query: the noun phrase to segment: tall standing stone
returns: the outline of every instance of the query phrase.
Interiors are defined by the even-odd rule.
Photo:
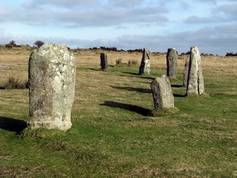
[[[187,58],[186,58],[184,70],[183,77],[183,86],[186,87],[187,87],[188,78],[189,68],[189,60],[191,59]]]
[[[108,63],[107,54],[103,53],[101,53],[100,56],[100,61],[101,69],[102,71],[106,71],[108,68]]]
[[[166,55],[167,65],[167,76],[171,79],[176,79],[176,75],[177,65],[178,54],[175,48],[170,48],[169,50],[168,48],[167,57]]]
[[[192,47],[190,53],[189,65],[188,72],[187,87],[186,93],[187,91],[187,95],[192,95],[192,94],[196,95],[200,95],[204,94],[204,80],[202,71],[201,60],[201,56],[198,47],[194,46],[196,47]]]
[[[158,111],[167,110],[174,108],[174,97],[172,91],[171,84],[169,79],[167,76],[163,76],[159,78],[156,78],[151,84],[151,88],[153,96],[154,110],[154,111]]]
[[[29,100],[29,113],[30,117],[29,126],[32,129],[42,128],[51,129],[56,129],[65,131],[71,128],[72,125],[71,120],[71,111],[74,99],[75,91],[76,67],[75,63],[74,58],[71,52],[64,46],[51,44],[47,45],[44,45],[37,49],[33,51],[30,57],[29,62],[29,79],[30,83]]]
[[[143,54],[141,62],[139,69],[139,74],[141,75],[146,74],[150,74],[150,54],[151,54],[149,50],[144,48],[143,50]]]

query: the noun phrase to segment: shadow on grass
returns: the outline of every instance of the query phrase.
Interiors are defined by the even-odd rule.
[[[99,65],[97,68],[84,68],[91,71],[103,71],[100,67]],[[111,68],[115,67],[112,65],[108,65],[109,68],[108,67],[107,72],[109,69],[110,68]]]
[[[103,71],[99,68],[87,68],[87,70],[94,71]]]
[[[150,89],[142,88],[127,87],[123,87],[111,86],[112,88],[117,89],[131,91],[139,92],[144,93],[151,93],[151,90]]]
[[[0,116],[0,129],[7,130],[7,131],[16,132],[16,134],[18,134],[22,131],[27,127],[27,123],[26,122],[22,120],[18,120],[16,119],[4,117]]]
[[[183,86],[184,85],[176,84],[175,84],[170,85],[174,88],[182,88]]]
[[[122,73],[127,74],[139,77],[140,75],[140,78],[149,79],[153,80],[156,78],[152,77],[146,77],[148,76],[141,75],[135,72],[124,72]]]
[[[114,108],[119,108],[127,110],[134,112],[135,112],[144,116],[150,116],[152,115],[151,110],[138,106],[129,104],[122,103],[111,101],[106,101],[102,104],[100,105],[105,106],[106,106]]]
[[[124,72],[122,73],[127,74],[136,76],[140,76],[138,73],[134,72]]]
[[[186,97],[188,95],[186,94],[173,94],[175,98],[176,97]]]

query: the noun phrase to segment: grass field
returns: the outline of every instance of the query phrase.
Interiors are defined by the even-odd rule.
[[[15,134],[24,126],[23,120],[28,120],[28,90],[0,90],[0,177],[109,177],[139,177],[143,178],[150,177],[234,177],[237,170],[237,58],[211,57],[203,57],[203,64],[206,90],[208,95],[197,97],[183,97],[185,90],[182,85],[184,63],[186,56],[179,57],[179,75],[177,80],[172,82],[175,95],[175,105],[180,110],[176,114],[159,117],[152,117],[148,114],[153,107],[150,89],[150,83],[153,78],[165,73],[165,55],[152,55],[152,72],[150,76],[138,76],[138,65],[128,67],[126,64],[119,66],[115,66],[116,59],[122,58],[125,64],[130,59],[136,60],[139,64],[142,55],[138,53],[120,53],[112,52],[108,53],[110,67],[108,72],[100,72],[99,67],[99,52],[93,51],[81,51],[75,53],[77,65],[77,74],[76,95],[72,115],[73,128],[66,133],[42,130],[31,132],[23,136]],[[0,50],[0,83],[12,76],[21,80],[27,80],[27,65],[30,51],[22,50]]]

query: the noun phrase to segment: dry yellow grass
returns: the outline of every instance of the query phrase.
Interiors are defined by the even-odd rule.
[[[31,51],[23,49],[19,50],[13,49],[1,49],[0,52],[0,71],[1,69],[0,78],[1,81],[11,76],[24,80],[26,80],[28,75],[27,72],[28,65],[28,61]],[[233,75],[237,74],[237,57],[232,57],[210,56],[202,56],[204,72],[211,70],[213,75],[217,73],[225,72],[226,74]],[[75,52],[75,56],[76,62],[78,67],[86,67],[91,68],[95,67],[99,67],[100,60],[99,62],[100,51],[94,51],[84,50]],[[109,65],[115,65],[116,60],[120,58],[122,59],[123,63],[128,63],[129,60],[133,60],[137,61],[138,65],[140,64],[142,54],[137,52],[136,53],[120,52],[108,52]],[[151,58],[151,64],[152,68],[158,69],[165,68],[166,62],[166,55],[155,55],[153,54]],[[188,56],[179,56],[178,63],[178,68],[183,71],[185,61]]]
[[[2,160],[2,168],[0,164],[0,169],[10,174],[13,170],[20,176],[23,169],[19,166],[24,164],[28,171],[41,166],[46,170],[38,173],[46,177],[91,177],[178,177],[220,177],[225,176],[230,178],[237,167],[236,152],[237,137],[236,124],[236,97],[237,57],[227,57],[203,56],[203,65],[206,88],[210,96],[193,98],[175,97],[175,104],[180,110],[177,114],[156,118],[151,118],[134,109],[133,106],[143,110],[153,109],[151,93],[148,92],[151,78],[165,73],[166,59],[165,55],[151,55],[152,76],[137,76],[138,68],[142,55],[142,53],[108,52],[109,64],[114,66],[117,59],[121,58],[125,64],[130,60],[137,60],[138,65],[130,67],[112,67],[106,72],[101,72],[99,64],[100,51],[81,50],[76,52],[77,73],[76,96],[72,114],[73,128],[66,134],[42,139],[32,138],[20,140],[6,131],[1,131],[0,138],[1,145],[0,150],[0,156],[17,155],[17,159],[9,157],[9,160]],[[31,51],[11,49],[12,50],[0,50],[0,82],[6,80],[10,76],[23,80],[27,80],[28,61]],[[0,90],[0,119],[7,117],[28,120],[28,90]],[[185,59],[189,56],[179,56],[179,75],[177,83],[181,85]],[[185,88],[173,88],[175,93],[182,93]],[[113,107],[105,102],[109,101],[121,106]],[[35,173],[29,171],[28,177]]]

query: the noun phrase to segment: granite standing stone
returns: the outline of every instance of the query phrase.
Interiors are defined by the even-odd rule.
[[[167,76],[171,79],[176,79],[176,75],[177,65],[178,54],[175,48],[170,48],[169,50],[168,48],[167,57],[166,55],[167,63]]]
[[[151,54],[149,50],[147,49],[143,49],[143,55],[141,63],[139,69],[139,74],[141,75],[146,74],[150,74],[150,54]]]
[[[186,58],[184,70],[183,77],[183,86],[186,87],[187,87],[188,80],[189,66],[189,60],[191,59],[187,58]]]
[[[194,46],[196,47],[192,47],[190,53],[189,65],[188,74],[187,85],[187,89],[186,91],[187,95],[192,95],[192,94],[196,95],[200,95],[204,94],[204,80],[202,71],[201,60],[201,56],[198,47]]]
[[[32,129],[44,128],[49,129],[56,129],[65,131],[71,128],[72,125],[71,120],[71,111],[74,99],[75,91],[76,67],[74,59],[72,53],[68,51],[67,47],[53,44],[44,45],[37,49],[33,51],[30,57],[29,62],[29,80],[30,84],[29,97],[29,113],[30,117],[29,126]]]
[[[101,69],[102,71],[106,71],[108,68],[108,62],[107,55],[105,53],[101,53],[100,57],[100,61]]]
[[[159,78],[156,78],[151,84],[151,88],[153,96],[154,107],[154,111],[170,109],[174,108],[174,97],[172,91],[171,84],[169,79],[167,76],[163,76]]]

